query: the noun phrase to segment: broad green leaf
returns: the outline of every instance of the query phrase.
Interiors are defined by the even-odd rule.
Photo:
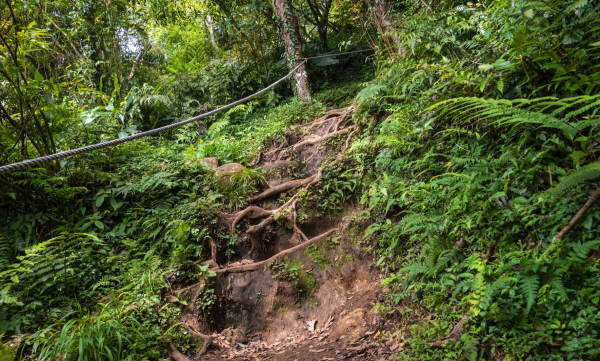
[[[34,75],[34,79],[37,81],[43,81],[44,79],[43,75],[38,72],[37,71]]]
[[[591,214],[587,216],[583,223],[583,227],[586,229],[591,230],[592,228],[594,215],[592,214]]]
[[[96,205],[97,207],[101,207],[103,203],[105,198],[104,196],[101,196],[96,199]]]
[[[502,192],[497,192],[494,194],[489,198],[490,200],[498,198],[504,196],[506,196],[506,193],[501,191]]]
[[[188,232],[190,229],[189,225],[185,222],[181,222],[178,229],[181,234]]]
[[[13,281],[15,283],[19,283],[19,280],[18,276],[15,275],[10,278],[12,282]]]

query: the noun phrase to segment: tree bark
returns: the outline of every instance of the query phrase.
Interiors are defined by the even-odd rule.
[[[374,11],[374,18],[377,29],[381,34],[384,41],[388,47],[392,48],[396,47],[400,45],[400,40],[397,35],[392,34],[388,34],[394,30],[394,29],[389,19],[389,5],[387,0],[365,0],[369,8],[372,8]]]
[[[293,7],[290,0],[274,0],[274,6],[276,14],[281,21],[282,29],[282,36],[285,44],[287,56],[290,63],[291,68],[295,67],[300,60],[304,57],[302,50],[302,42],[297,18]],[[299,67],[294,77],[298,96],[301,100],[308,102],[312,102],[312,97],[309,86],[306,68],[306,63]]]

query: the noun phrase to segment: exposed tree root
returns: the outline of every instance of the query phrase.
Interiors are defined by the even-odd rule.
[[[558,234],[554,236],[553,241],[563,238],[569,231],[583,216],[590,207],[597,201],[600,196],[600,185],[591,195],[587,202],[584,205],[571,220]]]
[[[197,353],[195,357],[198,357],[205,354],[207,351],[209,347],[215,338],[215,336],[211,335],[205,335],[201,333],[196,331],[190,326],[182,322],[181,326],[185,328],[191,334],[199,338],[203,338],[203,346],[201,350]]]
[[[468,316],[466,313],[459,322],[454,326],[452,330],[448,336],[438,340],[426,343],[427,345],[433,348],[438,348],[442,347],[446,343],[451,341],[456,342],[460,341],[461,337],[464,332],[462,325],[466,322],[468,318]]]
[[[168,353],[171,358],[176,361],[191,361],[191,359],[186,356],[179,351],[171,342],[169,345],[169,349]]]
[[[316,136],[295,144],[283,150],[287,150],[290,149],[295,150],[300,147],[306,145],[311,145],[322,142],[324,140],[331,137],[341,134],[345,133],[351,129],[352,129],[356,126],[352,126],[341,130],[332,132],[327,134],[323,136]]]
[[[348,107],[329,111],[326,115],[311,122],[299,125],[294,127],[293,129],[296,129],[308,127],[312,127],[326,122],[332,119],[332,118],[339,117],[343,115],[345,116],[350,110],[351,106],[348,106]]]
[[[267,266],[269,263],[273,262],[282,257],[288,254],[290,254],[309,245],[317,242],[329,236],[339,229],[335,228],[326,232],[307,241],[294,247],[285,250],[280,252],[272,257],[266,260],[259,262],[248,264],[213,270],[216,273],[221,274],[242,272],[251,271],[257,270]]]
[[[287,191],[296,188],[305,184],[311,181],[314,176],[307,177],[309,178],[295,180],[284,183],[272,188],[270,188],[257,195],[252,196],[247,198],[245,202],[253,203]]]
[[[298,191],[290,200],[280,207],[272,210],[268,210],[255,206],[251,206],[237,213],[230,229],[234,231],[237,224],[245,217],[253,219],[267,217],[258,224],[249,227],[246,232],[250,238],[253,250],[261,250],[261,245],[260,234],[267,226],[274,222],[274,215],[278,213],[283,212],[289,207],[291,216],[290,219],[294,226],[294,231],[300,236],[302,240],[307,241],[307,237],[301,232],[296,223],[296,205],[298,198]],[[297,187],[302,186],[307,189],[319,182],[322,177],[324,169],[331,167],[342,161],[351,139],[358,129],[356,129],[350,133],[345,142],[345,147],[331,163],[321,166],[314,175],[304,179],[287,182],[267,190],[257,195],[247,199],[248,203],[258,201]],[[329,136],[340,134],[356,127],[352,126],[342,131],[331,133],[319,139],[321,140]]]

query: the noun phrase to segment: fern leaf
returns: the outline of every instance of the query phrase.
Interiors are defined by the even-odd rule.
[[[586,181],[600,177],[600,162],[597,161],[584,166],[576,170],[567,176],[563,178],[559,184],[549,192],[559,194],[563,193],[567,190],[572,188]]]
[[[520,288],[524,295],[527,302],[526,312],[529,312],[531,308],[534,304],[537,296],[540,282],[537,274],[526,276],[521,276],[519,281],[520,283]]]

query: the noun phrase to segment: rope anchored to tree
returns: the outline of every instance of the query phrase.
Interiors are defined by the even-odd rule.
[[[303,64],[312,59],[342,55],[373,50],[371,49],[363,49],[365,50],[354,51],[309,58],[297,59],[303,61],[286,75],[263,89],[246,97],[224,106],[216,109],[182,121],[154,129],[138,133],[124,137],[75,149],[57,153],[32,159],[6,165],[0,167],[0,174],[9,173],[32,166],[41,166],[45,163],[100,149],[111,147],[137,139],[153,135],[179,127],[231,108],[248,101],[268,91],[295,73]]]

